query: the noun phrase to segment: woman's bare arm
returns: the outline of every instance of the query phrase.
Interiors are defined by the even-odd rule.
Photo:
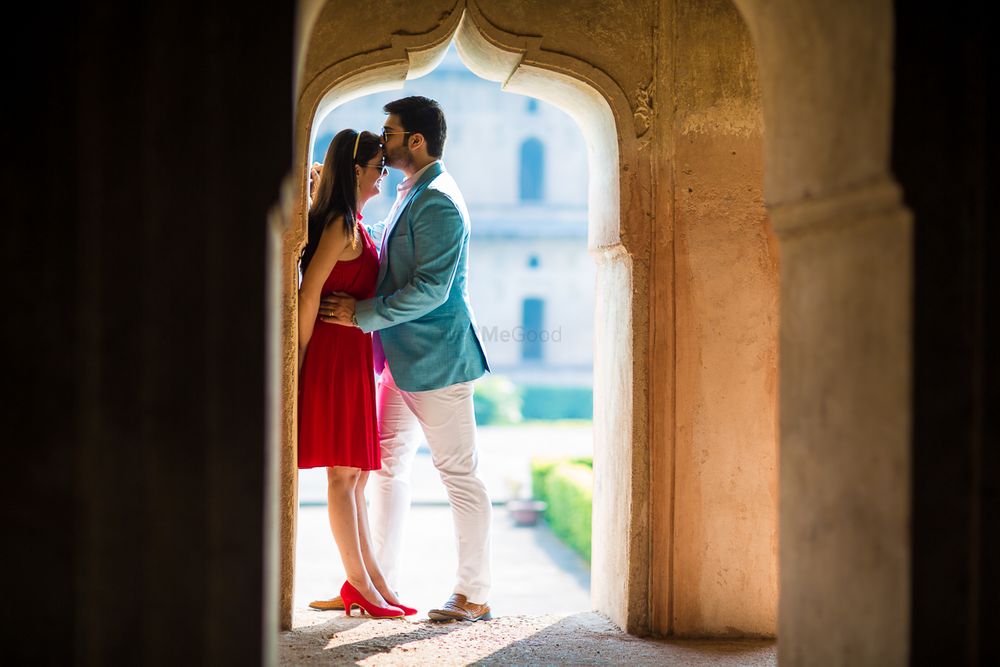
[[[307,347],[312,335],[320,303],[322,288],[329,274],[350,243],[344,229],[343,217],[338,217],[323,230],[317,249],[306,270],[299,292],[299,329],[298,360],[300,370]]]

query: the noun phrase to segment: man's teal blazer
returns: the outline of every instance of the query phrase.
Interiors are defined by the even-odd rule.
[[[362,331],[373,332],[375,371],[381,373],[387,362],[397,387],[405,391],[426,391],[480,378],[489,368],[468,294],[467,284],[470,226],[468,211],[455,181],[439,161],[430,165],[421,175],[391,218],[368,228],[377,246],[381,247],[375,298],[356,302],[356,319]]]

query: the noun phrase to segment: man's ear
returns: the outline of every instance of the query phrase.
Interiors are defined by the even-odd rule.
[[[423,145],[426,145],[425,139],[421,133],[414,133],[410,135],[410,138],[416,140],[416,141],[411,144],[410,148],[412,149],[417,148]]]

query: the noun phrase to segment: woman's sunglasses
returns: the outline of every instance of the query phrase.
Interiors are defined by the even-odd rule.
[[[387,175],[388,171],[386,163],[384,157],[381,161],[377,163],[367,163],[363,166],[377,168],[381,171],[381,175],[383,176]]]

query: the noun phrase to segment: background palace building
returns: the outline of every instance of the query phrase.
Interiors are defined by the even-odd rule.
[[[407,82],[404,89],[366,96],[335,109],[318,125],[313,146],[313,161],[322,161],[330,141],[339,130],[348,127],[379,132],[385,117],[382,108],[386,102],[408,95],[423,95],[438,101],[444,110],[449,128],[443,163],[462,189],[471,214],[470,295],[494,375],[503,375],[522,386],[590,387],[592,383],[594,290],[595,268],[587,250],[587,150],[579,128],[562,110],[535,99],[501,91],[497,84],[477,77],[464,66],[452,45],[442,63],[425,77]],[[380,197],[370,201],[364,213],[367,221],[374,222],[388,214],[402,173],[391,168]]]

